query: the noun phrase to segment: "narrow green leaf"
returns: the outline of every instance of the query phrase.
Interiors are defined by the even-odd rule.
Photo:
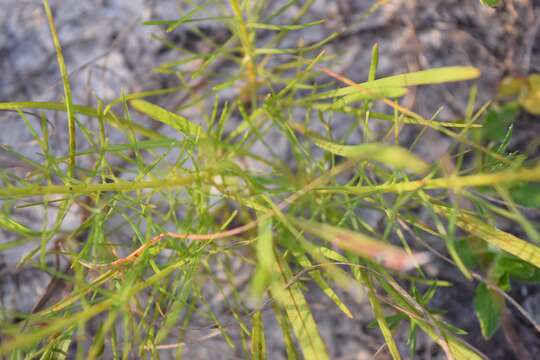
[[[475,79],[480,76],[480,70],[474,67],[456,66],[446,67],[436,68],[414,72],[383,78],[375,81],[380,86],[412,86],[436,84],[469,80]]]
[[[388,347],[389,351],[391,355],[394,360],[400,360],[401,356],[392,334],[391,330],[386,320],[386,317],[384,313],[381,305],[376,295],[375,289],[369,276],[365,270],[361,270],[361,278],[363,279],[363,283],[369,288],[368,297],[372,307],[374,315]]]
[[[287,360],[296,360],[300,359],[300,355],[298,353],[293,341],[291,328],[290,324],[288,320],[283,313],[282,309],[277,302],[272,302],[272,306],[276,320],[282,332],[285,348],[287,355]]]
[[[251,346],[251,355],[252,360],[264,360],[267,358],[266,353],[266,347],[264,331],[262,318],[261,311],[257,311],[252,318]]]
[[[8,231],[8,232],[30,237],[35,236],[41,235],[41,232],[31,229],[24,225],[23,225],[8,217],[4,214],[0,214],[0,228]]]
[[[366,160],[372,160],[380,162],[386,165],[400,169],[405,169],[415,173],[421,174],[426,172],[429,168],[429,164],[418,156],[404,148],[399,146],[380,143],[373,143],[354,145],[342,145],[330,142],[317,138],[313,138],[316,145],[334,154],[350,158]]]
[[[369,93],[358,93],[354,94],[344,97],[338,99],[330,103],[309,103],[314,108],[322,111],[333,110],[339,110],[352,103],[360,101],[381,99],[384,98],[396,98],[404,96],[407,92],[407,89],[403,87],[389,87],[387,88],[380,88],[371,90]]]
[[[43,354],[39,360],[61,360],[68,359],[69,352],[69,348],[71,344],[73,337],[74,329],[70,329],[58,336],[54,337],[47,347],[47,350]]]
[[[372,193],[400,193],[414,191],[421,189],[454,189],[458,190],[463,188],[472,187],[491,186],[509,184],[521,182],[540,182],[540,164],[532,168],[526,168],[506,170],[490,173],[479,173],[474,175],[462,176],[453,176],[431,179],[423,179],[419,180],[360,187],[356,186],[346,186],[336,187],[335,189],[340,192],[344,191],[351,194],[364,195]]]
[[[66,185],[33,185],[25,187],[8,187],[0,188],[0,198],[16,198],[47,195],[54,194],[62,194],[79,195],[91,193],[107,191],[127,192],[140,189],[151,188],[155,189],[162,188],[168,188],[190,184],[196,179],[192,176],[184,176],[172,175],[164,179],[141,181],[119,181],[111,183],[84,184]]]
[[[374,81],[376,77],[376,72],[378,67],[379,57],[379,44],[375,43],[372,48],[372,54],[369,73],[368,76],[368,82],[370,81]]]
[[[466,67],[457,66],[453,67],[444,67],[396,75],[358,84],[363,88],[369,91],[378,88],[400,88],[412,86],[437,84],[475,79],[480,76],[480,72],[477,68],[471,67]],[[355,86],[350,86],[312,96],[309,99],[315,99],[332,98],[354,94],[359,91]]]
[[[485,339],[489,339],[493,336],[500,326],[502,314],[504,307],[504,300],[501,295],[490,289],[484,283],[480,283],[475,290],[474,302],[476,314],[479,321],[482,334]]]
[[[403,309],[407,309],[406,314],[429,336],[442,348],[449,359],[464,360],[485,360],[484,356],[471,347],[453,334],[457,332],[464,333],[449,324],[432,317],[427,319],[422,306],[406,291],[391,277],[387,277],[385,281],[379,283],[388,293],[393,295],[392,297]]]
[[[68,120],[69,155],[68,172],[68,176],[73,176],[75,165],[76,141],[74,107],[69,80],[69,75],[65,64],[59,39],[54,22],[51,9],[47,0],[43,0],[43,4],[49,25],[52,38],[56,52],[58,65],[62,80],[64,91],[64,95]]]
[[[317,270],[312,271],[308,271],[310,276],[325,294],[328,298],[332,300],[345,315],[350,318],[354,318],[350,310],[343,302],[326,281],[322,276],[321,272]],[[313,265],[307,256],[299,251],[291,250],[292,253],[295,257],[299,265],[306,269],[309,269],[313,267]]]
[[[102,114],[106,115],[112,107],[125,101],[139,99],[152,96],[163,95],[175,92],[180,90],[180,87],[176,87],[174,88],[170,88],[151,90],[139,92],[128,94],[118,97],[109,103],[105,108]]]
[[[426,321],[416,319],[417,323],[423,331],[431,337],[441,348],[446,349],[451,357],[456,360],[484,360],[487,359],[473,349],[466,343],[452,334],[444,330],[438,330],[443,334],[438,335],[437,331]]]
[[[260,299],[267,288],[271,284],[273,279],[276,280],[274,274],[276,274],[276,262],[274,256],[274,249],[272,233],[272,219],[261,215],[258,227],[259,235],[256,242],[256,249],[257,261],[256,270],[251,283],[251,292],[253,297]]]
[[[487,224],[471,214],[461,210],[457,215],[457,225],[464,230],[487,242],[492,245],[509,253],[535,266],[540,268],[540,248],[515,236],[498,229],[491,225]],[[449,216],[449,209],[442,206],[436,206],[435,209],[439,212]]]
[[[176,20],[152,20],[144,21],[141,25],[152,26],[158,26],[165,25],[169,26],[167,27],[168,32],[173,31],[175,26],[185,24],[197,22],[210,21],[224,21],[233,19],[229,16],[218,16],[200,17],[198,18],[194,17],[186,18],[185,15],[182,19]],[[180,20],[182,22],[179,24]]]
[[[188,136],[195,138],[206,137],[206,133],[201,127],[182,116],[171,112],[163,108],[143,100],[137,99],[130,101],[131,107],[155,120],[163,123]]]
[[[286,287],[282,305],[285,309],[287,317],[290,322],[305,359],[322,360],[329,359],[326,347],[321,337],[316,323],[314,319],[309,306],[303,294],[299,283],[296,282],[290,283],[293,277],[290,268],[280,254],[276,258],[280,268],[282,282],[282,286]]]
[[[284,31],[301,30],[310,27],[322,24],[326,20],[319,20],[311,22],[302,24],[277,25],[272,24],[254,23],[247,23],[246,25],[248,28],[259,29],[279,31]]]
[[[5,102],[0,104],[0,110],[13,110],[36,109],[58,111],[66,112],[66,104],[54,102]],[[101,113],[93,107],[81,105],[73,105],[73,109],[75,113],[100,119]],[[130,124],[130,128],[140,134],[155,139],[164,137],[157,132],[145,128],[137,124]],[[114,127],[119,128],[125,128],[125,120],[117,117],[109,111],[108,113],[103,115],[106,120]]]

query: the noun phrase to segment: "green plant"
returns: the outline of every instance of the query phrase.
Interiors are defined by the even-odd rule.
[[[426,119],[398,103],[409,87],[472,80],[481,75],[477,69],[457,66],[377,78],[378,48],[374,46],[368,80],[359,84],[331,70],[333,60],[323,49],[339,32],[312,44],[284,49],[279,46],[288,33],[320,25],[320,21],[302,23],[302,18],[314,1],[306,1],[291,25],[276,25],[273,20],[287,8],[264,10],[261,2],[230,0],[218,20],[231,29],[231,39],[223,44],[210,43],[212,50],[155,69],[184,79],[176,67],[183,62],[198,61],[201,69],[192,77],[212,77],[215,64],[227,60],[228,78],[213,86],[190,92],[189,100],[176,109],[166,109],[144,98],[161,96],[179,89],[161,89],[122,95],[107,105],[96,98],[97,106],[73,104],[66,68],[48,4],[44,0],[66,95],[63,102],[0,102],[0,110],[16,110],[39,146],[42,164],[13,149],[5,148],[33,169],[23,176],[2,170],[0,226],[18,237],[0,246],[4,249],[28,243],[37,244],[20,262],[42,268],[70,285],[70,294],[14,323],[6,318],[0,328],[0,354],[21,357],[66,358],[69,350],[78,358],[117,357],[159,357],[159,351],[173,348],[181,357],[186,329],[194,317],[205,317],[233,347],[230,326],[221,322],[210,305],[207,288],[223,296],[238,329],[242,351],[258,359],[267,357],[262,311],[269,309],[275,313],[289,358],[324,359],[329,357],[304,290],[305,276],[338,306],[346,317],[356,316],[333,289],[353,292],[359,285],[367,294],[377,324],[393,359],[402,358],[394,337],[399,325],[407,322],[412,353],[418,331],[428,334],[451,359],[481,359],[481,355],[459,338],[464,332],[448,324],[428,303],[439,287],[450,286],[448,282],[428,277],[421,266],[440,257],[456,266],[467,279],[478,281],[475,304],[483,334],[489,338],[498,328],[511,280],[537,281],[540,264],[538,225],[530,222],[516,204],[515,189],[527,189],[540,181],[540,164],[524,154],[507,153],[512,109],[483,106],[476,110],[476,92],[472,89],[465,119],[448,122]],[[454,146],[440,163],[429,163],[411,151],[428,128],[454,140]],[[67,113],[68,154],[54,154],[49,143],[47,118],[51,111]],[[53,225],[32,226],[15,217],[19,206],[58,206],[57,218]],[[64,217],[76,204],[88,214],[76,230],[63,233],[60,228]],[[148,21],[147,25],[167,26],[169,32],[196,21],[197,9],[175,21]],[[376,120],[391,123],[387,138],[395,137],[393,142],[372,139],[368,125]],[[350,115],[347,135],[337,138],[328,119],[340,113]],[[519,225],[533,242],[529,242],[497,228],[500,217]],[[398,144],[403,126],[420,129],[410,149]],[[57,251],[69,262],[69,272],[49,266],[47,259]],[[378,212],[384,220],[379,228],[357,214],[363,208]],[[238,264],[250,275],[249,291],[240,287],[234,269]],[[271,142],[278,138],[290,148],[288,160]],[[193,107],[201,109],[201,119],[190,119],[180,114]],[[144,123],[140,114],[168,129],[161,132]],[[224,89],[236,94],[231,102],[218,101]],[[444,243],[450,258],[433,249],[434,241]],[[109,139],[112,132],[123,135],[126,142],[112,144]],[[352,132],[362,128],[366,141],[351,140]],[[375,102],[386,103],[389,113],[374,112]],[[275,33],[263,43],[257,35],[262,31]],[[431,221],[421,221],[417,209],[425,209]],[[91,320],[99,327],[95,333],[88,333]],[[57,250],[48,247],[54,238],[58,243]],[[76,144],[76,130],[85,141]],[[37,120],[26,114],[38,110]]]
[[[499,6],[502,2],[502,0],[480,0],[482,4],[486,6],[493,7]]]

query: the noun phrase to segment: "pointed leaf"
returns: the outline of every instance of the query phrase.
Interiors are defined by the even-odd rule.
[[[457,226],[494,246],[499,248],[535,266],[540,268],[540,248],[513,235],[498,229],[484,222],[467,212],[462,211],[457,214]],[[436,211],[444,214],[448,216],[450,210],[442,206],[435,206]]]
[[[342,301],[322,276],[321,272],[317,270],[313,271],[309,271],[310,276],[325,294],[328,298],[332,300],[345,315],[350,318],[354,317],[349,309]],[[306,269],[312,268],[313,266],[311,262],[306,255],[297,251],[291,250],[292,254],[296,257],[296,259],[300,265]]]
[[[0,228],[4,229],[11,233],[16,233],[20,235],[31,237],[33,236],[37,236],[41,234],[41,232],[33,230],[24,225],[21,224],[3,214],[0,214]]]
[[[194,138],[205,137],[206,135],[205,131],[201,127],[182,116],[171,112],[163,108],[143,100],[137,99],[130,101],[131,107],[157,121],[159,121],[169,126],[186,135]]]
[[[370,160],[377,161],[395,168],[404,169],[408,170],[412,172],[421,174],[425,172],[429,169],[429,164],[413,153],[399,146],[380,143],[374,143],[354,145],[342,145],[326,141],[315,137],[314,141],[317,146],[334,154],[350,158]]]
[[[261,299],[263,294],[268,286],[278,278],[275,276],[277,269],[277,265],[274,256],[274,249],[272,233],[272,219],[261,215],[258,227],[259,235],[256,242],[256,251],[257,261],[256,270],[251,283],[251,295],[257,299]]]
[[[251,350],[252,360],[266,360],[266,345],[265,340],[263,323],[261,313],[261,311],[257,311],[252,318],[251,346]]]
[[[279,254],[276,258],[280,267],[282,286],[286,287],[282,301],[287,317],[290,322],[305,359],[324,360],[329,359],[325,344],[321,337],[316,323],[314,319],[309,306],[302,292],[300,284],[296,282],[290,283],[293,277],[290,268]]]
[[[480,283],[475,290],[474,302],[476,314],[479,321],[482,334],[485,339],[490,339],[498,329],[500,325],[502,313],[504,306],[504,300],[501,295],[490,289],[484,283]]]
[[[453,67],[444,67],[396,75],[358,84],[363,88],[369,91],[373,89],[394,87],[400,88],[405,87],[423,85],[436,84],[474,79],[479,77],[480,71],[473,67],[468,67],[457,66]],[[359,91],[355,86],[349,86],[340,89],[327,92],[310,97],[310,99],[316,99],[331,98],[353,94]]]

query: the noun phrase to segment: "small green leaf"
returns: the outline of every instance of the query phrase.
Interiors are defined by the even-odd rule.
[[[510,191],[511,196],[515,202],[521,205],[532,208],[540,208],[540,183],[528,183],[515,186]]]
[[[469,239],[457,239],[455,242],[455,247],[458,254],[467,268],[474,268],[477,264],[477,257],[469,245]]]
[[[380,162],[386,165],[400,169],[405,169],[415,173],[422,174],[426,172],[429,168],[429,164],[418,156],[404,148],[399,146],[380,143],[373,143],[354,145],[342,145],[326,141],[315,137],[314,141],[317,146],[334,154],[350,158],[372,160]]]
[[[496,272],[501,276],[504,274],[508,274],[512,278],[521,281],[536,282],[540,282],[540,269],[516,257],[506,255],[498,258],[496,262]]]
[[[372,54],[369,73],[368,76],[368,81],[374,81],[376,77],[376,72],[378,67],[379,59],[379,47],[378,43],[375,43],[372,48]]]
[[[480,0],[483,5],[491,7],[495,7],[501,4],[502,0]]]
[[[474,303],[476,312],[480,325],[482,335],[487,339],[491,338],[499,328],[501,320],[502,312],[504,308],[504,301],[501,295],[488,288],[484,283],[480,283],[477,287],[475,292]]]
[[[519,113],[519,109],[517,105],[511,103],[497,109],[491,109],[486,116],[483,131],[485,138],[489,140],[499,141],[503,140],[507,132],[509,127],[516,119]]]
[[[163,108],[143,100],[136,99],[130,101],[131,106],[137,110],[153,119],[161,122],[169,126],[186,135],[194,138],[205,137],[206,133],[201,127],[182,116],[171,112]]]

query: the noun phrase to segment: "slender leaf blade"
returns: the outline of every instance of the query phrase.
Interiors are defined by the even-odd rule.
[[[377,161],[389,166],[401,169],[405,169],[415,173],[421,174],[426,172],[429,168],[429,164],[421,158],[408,150],[399,146],[380,143],[373,143],[354,145],[342,145],[334,143],[318,138],[314,138],[314,143],[319,147],[334,154],[350,158],[370,160]]]
[[[140,99],[135,99],[130,101],[131,107],[157,121],[161,122],[169,126],[186,135],[194,138],[205,137],[206,133],[201,126],[190,121],[181,115],[173,113],[161,107]]]
[[[303,294],[299,283],[295,282],[289,283],[293,277],[290,268],[281,256],[276,256],[281,272],[282,285],[286,287],[286,291],[283,292],[284,296],[282,305],[290,322],[305,359],[324,360],[329,359],[325,344],[321,337],[316,323],[314,319],[309,306]]]

